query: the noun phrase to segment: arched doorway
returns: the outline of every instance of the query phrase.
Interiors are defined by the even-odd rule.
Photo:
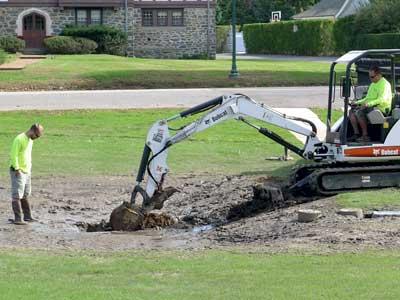
[[[40,49],[44,47],[43,42],[46,36],[46,21],[45,17],[37,13],[32,13],[23,17],[23,38],[26,44],[26,48],[31,48]]]

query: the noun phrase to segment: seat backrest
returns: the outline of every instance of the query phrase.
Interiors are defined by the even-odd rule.
[[[392,111],[391,114],[392,118],[396,121],[400,119],[400,108],[395,107]]]
[[[386,119],[382,112],[378,109],[375,109],[373,110],[367,114],[367,117],[370,123],[373,124],[382,124],[384,123]]]
[[[400,107],[400,93],[396,92],[393,97],[392,104],[392,109],[394,109],[396,107]]]

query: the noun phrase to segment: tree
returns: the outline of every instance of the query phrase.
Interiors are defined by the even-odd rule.
[[[311,6],[314,5],[320,1],[321,0],[287,0],[285,1],[280,1],[286,3],[287,3],[287,5],[293,9],[296,13],[302,12],[307,9]]]
[[[272,11],[282,11],[282,20],[288,20],[295,14],[303,11],[320,1],[318,0],[237,0],[237,10],[238,24],[242,25],[248,23],[265,23],[270,21]],[[218,25],[228,25],[231,21],[231,0],[217,0],[216,13],[216,20]]]
[[[360,34],[377,33],[400,32],[400,0],[372,0],[370,5],[366,6],[358,12],[355,18],[355,32]]]

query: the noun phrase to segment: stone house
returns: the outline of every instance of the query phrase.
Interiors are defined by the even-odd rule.
[[[291,18],[300,20],[303,19],[332,19],[334,20],[355,14],[362,7],[369,4],[369,0],[322,0],[307,10],[295,15]]]
[[[189,57],[196,57],[200,56],[214,58],[216,41],[215,26],[215,0],[78,0],[0,0],[0,36],[7,35],[13,35],[25,40],[28,50],[43,49],[43,41],[46,37],[58,35],[66,25],[73,24],[87,26],[94,24],[102,24],[116,27],[128,33],[128,56],[166,58]]]

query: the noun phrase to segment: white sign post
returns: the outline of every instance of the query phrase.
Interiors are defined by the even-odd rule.
[[[271,22],[277,22],[281,21],[281,11],[273,11],[271,14]]]

